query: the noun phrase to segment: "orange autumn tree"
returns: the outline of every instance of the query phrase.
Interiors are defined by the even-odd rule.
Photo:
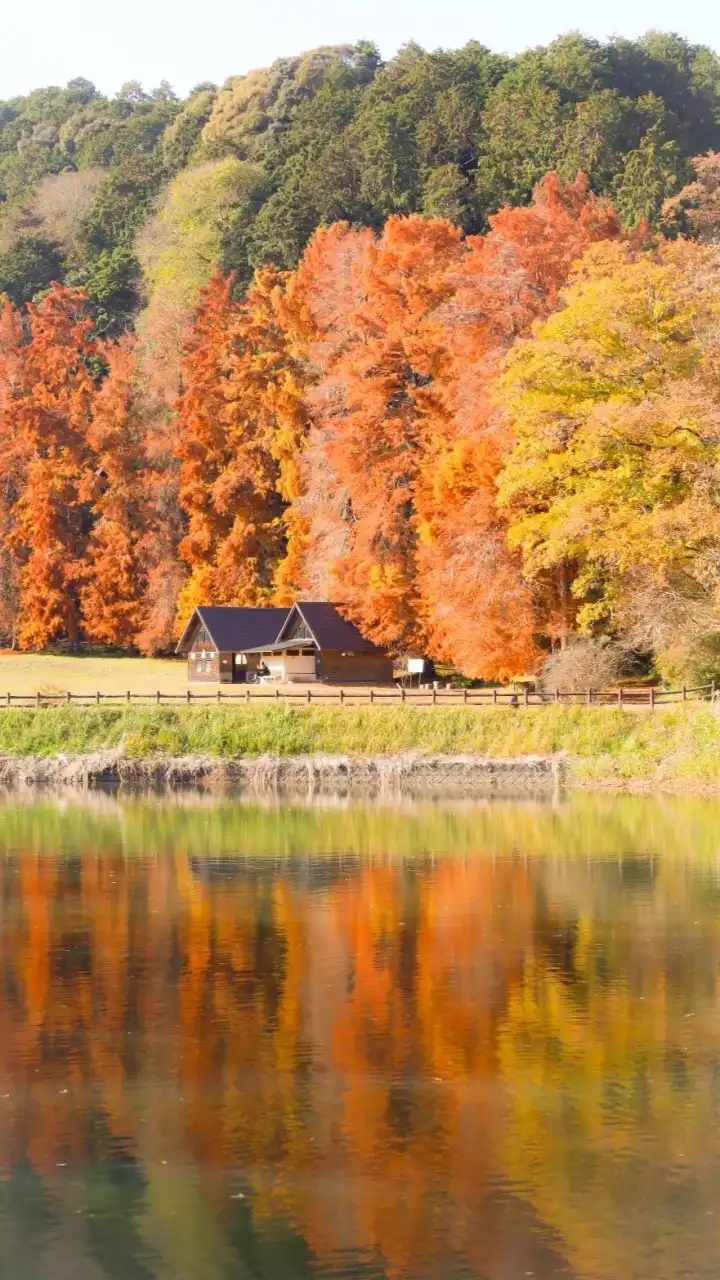
[[[507,549],[506,520],[495,508],[497,476],[512,443],[502,412],[492,398],[493,380],[513,343],[555,307],[572,265],[591,242],[618,237],[621,228],[613,209],[591,193],[584,175],[565,185],[552,172],[537,186],[531,207],[505,209],[492,218],[488,236],[469,238],[452,304],[439,315],[444,346],[449,354],[448,376],[438,395],[442,411],[428,417],[425,461],[415,493],[419,536],[418,573],[430,652],[470,675],[505,678],[534,666],[538,657],[535,632],[561,633],[571,619],[563,589],[564,574],[529,585],[522,576],[519,558]]]
[[[327,599],[335,594],[335,566],[349,549],[352,527],[350,496],[346,485],[333,466],[328,454],[337,416],[344,412],[342,378],[336,371],[339,359],[354,338],[347,319],[363,301],[360,271],[366,252],[376,237],[370,229],[356,229],[343,222],[318,229],[308,244],[298,267],[288,281],[287,295],[295,340],[309,367],[305,397],[309,418],[307,436],[299,462],[299,497],[292,506],[304,522],[306,534],[302,549],[301,580],[309,599]]]
[[[305,431],[306,415],[301,396],[303,370],[291,350],[285,320],[281,315],[284,278],[270,269],[259,272],[241,305],[232,299],[232,281],[217,274],[204,292],[181,361],[183,389],[178,401],[180,504],[187,517],[187,531],[179,550],[191,573],[179,600],[178,619],[182,623],[196,605],[206,602],[256,606],[290,590],[297,558],[292,535],[297,534],[302,522],[286,517],[291,500],[298,495],[297,458]]]
[[[436,314],[454,293],[456,274],[464,252],[462,232],[443,219],[390,217],[378,240],[361,233],[351,246],[358,252],[348,254],[347,232],[319,232],[308,252],[312,261],[330,254],[340,274],[341,288],[332,270],[320,269],[330,300],[314,288],[309,305],[316,318],[319,332],[313,345],[319,374],[312,397],[322,436],[322,456],[336,491],[344,495],[344,546],[332,569],[328,589],[371,640],[397,650],[422,644],[414,519],[414,491],[423,462],[423,422],[435,401],[435,383],[443,374],[447,355],[437,340]],[[347,306],[338,310],[331,302],[345,297]],[[311,544],[306,560],[314,558]],[[299,274],[309,273],[304,263]]]
[[[488,236],[468,238],[446,221],[390,217],[381,237],[340,224],[317,232],[305,252],[292,286],[302,301],[300,321],[316,376],[306,398],[313,418],[303,462],[305,492],[299,504],[310,523],[304,577],[319,594],[334,596],[372,639],[396,649],[417,646],[473,675],[508,676],[536,659],[535,632],[562,626],[562,603],[555,582],[529,585],[522,578],[519,559],[507,549],[505,521],[496,511],[496,479],[510,444],[491,395],[492,382],[511,344],[554,306],[572,264],[590,242],[620,234],[614,210],[591,195],[584,177],[564,186],[552,173],[538,187],[530,209],[505,209],[495,217]]]
[[[21,383],[22,348],[25,342],[21,316],[7,301],[0,312],[0,637],[5,644],[14,645],[20,618],[20,562],[12,538],[15,525],[15,504],[25,481],[26,462],[19,434],[15,426],[14,406],[16,398],[16,390]]]
[[[104,643],[125,646],[132,644],[143,620],[143,595],[145,580],[142,563],[142,541],[146,519],[144,460],[142,444],[142,424],[132,342],[126,338],[110,352],[107,377],[96,398],[93,416],[88,428],[87,441],[94,453],[95,467],[90,486],[93,502],[94,523],[88,546],[85,580],[80,592],[84,632],[87,637]]]
[[[157,386],[149,372],[149,358],[140,340],[136,349],[137,377],[139,392],[138,410],[142,423],[143,481],[145,509],[142,554],[146,580],[143,602],[143,621],[134,641],[142,653],[151,654],[167,649],[172,640],[178,599],[186,574],[178,554],[178,547],[185,529],[178,497],[180,463],[176,455],[178,424],[171,403],[176,393],[161,380]],[[147,332],[142,338],[147,343]]]
[[[13,510],[14,527],[9,539],[19,560],[20,620],[16,635],[22,648],[41,648],[58,639],[76,639],[79,634],[79,589],[90,513],[85,498],[89,488],[91,462],[88,433],[96,390],[93,363],[103,356],[103,345],[94,337],[83,293],[54,284],[41,302],[27,306],[27,338],[16,354],[16,381],[5,393],[2,404],[3,432],[14,431],[24,463],[21,487]]]

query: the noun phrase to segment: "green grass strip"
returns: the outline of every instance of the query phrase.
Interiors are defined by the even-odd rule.
[[[720,717],[712,707],[680,706],[643,712],[606,708],[475,709],[451,708],[295,708],[281,705],[261,708],[97,708],[54,707],[0,712],[0,755],[73,755],[121,745],[131,756],[208,754],[222,757],[311,754],[381,755],[413,750],[433,754],[482,754],[497,757],[567,751],[577,782],[665,782],[696,785],[720,785]]]

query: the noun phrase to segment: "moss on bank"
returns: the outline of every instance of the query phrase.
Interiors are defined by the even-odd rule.
[[[676,706],[645,713],[611,708],[466,709],[461,708],[302,708],[274,707],[179,709],[129,708],[103,709],[62,707],[0,711],[0,755],[73,755],[121,745],[129,756],[142,757],[158,753],[174,757],[195,754],[226,756],[291,755],[320,753],[375,756],[411,750],[435,754],[474,753],[497,757],[567,751],[574,781],[579,783],[720,788],[720,716],[709,706]]]

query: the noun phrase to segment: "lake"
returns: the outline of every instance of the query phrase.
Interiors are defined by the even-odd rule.
[[[712,800],[579,797],[561,803],[252,805],[194,797],[146,801],[97,796],[40,801],[6,796],[0,803],[0,1280],[510,1280],[527,1276],[584,1280],[717,1279],[720,1254],[720,805]]]

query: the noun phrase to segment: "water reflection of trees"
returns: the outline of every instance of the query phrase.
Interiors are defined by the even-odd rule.
[[[518,1190],[529,1198],[540,1218],[560,1233],[576,1273],[598,1280],[614,1275],[673,1280],[676,1276],[714,1277],[720,1249],[720,1211],[716,1210],[720,1168],[720,1024],[718,1020],[718,973],[720,969],[720,921],[717,871],[657,860],[618,859],[615,864],[557,864],[543,869],[542,886],[545,909],[532,952],[526,956],[522,982],[512,990],[498,1038],[499,1065],[509,1096],[504,1156],[506,1171]]]
[[[72,854],[23,842],[19,819],[13,829],[14,854],[0,864],[0,1094],[0,1192],[0,1276],[62,1275],[61,1258],[76,1277],[214,1277],[328,1275],[393,1276],[560,1274],[562,1250],[578,1276],[644,1275],[650,1258],[658,1280],[682,1273],[680,1248],[692,1258],[691,1223],[712,1229],[717,1172],[714,1150],[720,1056],[715,1020],[720,939],[713,874],[692,872],[680,861],[593,862],[485,856],[369,860],[355,851],[293,869],[246,854],[203,863],[195,840],[163,838],[150,858],[139,858],[108,828],[74,837]],[[682,1208],[688,1224],[679,1244],[657,1229],[660,1215],[672,1224]]]
[[[24,852],[3,865],[1,925],[5,980],[0,1005],[0,1083],[9,1094],[0,1113],[0,1159],[5,1172],[27,1166],[39,1177],[57,1220],[67,1214],[68,1169],[106,1169],[109,1204],[92,1219],[77,1214],[90,1234],[100,1235],[98,1220],[117,1224],[122,1205],[131,1204],[136,1256],[185,1258],[209,1247],[220,1276],[233,1264],[233,1218],[245,1211],[230,1195],[246,1194],[260,1238],[274,1238],[282,1221],[288,1236],[328,1264],[350,1258],[391,1274],[431,1274],[451,1256],[490,1261],[493,1245],[482,1211],[488,1176],[498,1163],[497,1134],[502,1112],[495,1072],[496,1030],[511,988],[518,983],[532,925],[532,887],[523,865],[478,859],[371,866],[358,862],[339,879],[297,884],[281,873],[231,863],[205,879],[185,853],[145,861],[90,851],[81,857],[53,857]]]

